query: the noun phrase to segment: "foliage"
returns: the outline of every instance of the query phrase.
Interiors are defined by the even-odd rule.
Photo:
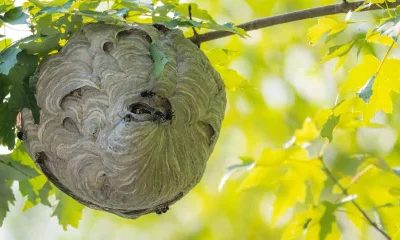
[[[257,238],[280,239],[339,239],[344,236],[343,218],[352,223],[362,236],[366,235],[369,227],[379,228],[393,238],[399,237],[400,201],[400,146],[388,137],[400,132],[399,112],[394,111],[400,104],[397,94],[400,90],[400,58],[397,50],[400,31],[400,9],[387,9],[384,0],[368,1],[344,20],[340,17],[322,17],[315,21],[284,26],[263,31],[259,40],[255,34],[249,39],[243,39],[249,35],[232,23],[220,24],[215,19],[221,12],[238,22],[240,8],[222,8],[222,1],[205,1],[201,3],[181,3],[177,0],[152,1],[152,4],[134,0],[96,1],[55,0],[51,1],[31,0],[19,7],[7,0],[0,6],[0,25],[30,24],[32,35],[13,43],[7,33],[1,35],[0,72],[0,144],[14,150],[10,155],[0,155],[0,225],[15,199],[12,189],[13,182],[18,182],[19,191],[25,198],[24,211],[41,204],[53,208],[61,226],[66,230],[68,225],[77,228],[84,207],[51,185],[35,166],[19,141],[15,144],[15,120],[18,112],[25,107],[32,108],[37,120],[40,113],[34,97],[36,80],[31,77],[42,58],[59,50],[73,33],[85,23],[103,21],[117,24],[138,22],[161,24],[169,28],[181,27],[189,38],[194,28],[199,34],[211,30],[223,30],[238,34],[223,42],[202,44],[202,48],[224,80],[228,91],[229,104],[220,140],[202,183],[194,192],[172,207],[173,212],[161,217],[172,224],[188,227],[189,231],[178,226],[166,236],[172,238],[229,238],[248,239]],[[263,16],[278,9],[279,13],[334,1],[289,1],[271,1],[271,6],[266,7],[257,1],[247,0],[247,7],[257,14],[261,7]],[[135,226],[153,239],[165,236],[152,231],[152,227],[160,227],[160,218],[151,216],[133,222],[93,211],[92,215],[101,219],[111,218],[124,226]],[[317,68],[316,72],[329,68],[329,73],[294,72],[294,62],[304,67],[308,57],[303,56],[298,60],[287,59],[299,45],[313,59],[312,51],[321,61],[307,68]],[[264,84],[273,82],[278,77],[280,89],[292,96],[289,104],[273,106],[269,90],[265,94]],[[308,78],[322,80],[324,76],[334,83],[323,83],[334,90],[337,82],[338,91],[330,90],[337,98],[318,95]],[[153,74],[159,78],[168,59],[153,43],[149,50],[156,60]],[[380,4],[382,11],[365,14],[357,13],[371,4]],[[369,225],[366,214],[376,226]],[[228,168],[224,176],[221,172],[224,167]],[[190,4],[192,18],[188,17]],[[193,216],[191,209],[198,209]],[[219,192],[210,189],[216,189],[219,182]]]

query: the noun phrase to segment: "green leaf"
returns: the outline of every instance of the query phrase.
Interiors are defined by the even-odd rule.
[[[328,141],[332,141],[333,137],[333,131],[336,126],[339,123],[340,117],[342,115],[336,116],[333,114],[332,114],[327,121],[323,126],[321,130],[321,136],[330,140]]]
[[[399,82],[400,76],[400,59],[387,58],[383,63],[373,55],[368,55],[363,57],[362,63],[350,70],[348,79],[340,86],[340,94],[345,94],[345,96],[349,96],[350,94],[359,95],[354,97],[355,101],[352,107],[352,112],[362,112],[363,116],[363,122],[367,124],[377,111],[382,111],[386,113],[392,113],[393,109],[393,102],[391,98],[392,92],[400,92],[400,86]],[[367,100],[369,104],[365,104]]]
[[[284,175],[284,179],[279,181],[279,188],[275,195],[277,195],[273,204],[272,223],[276,223],[276,222],[286,211],[294,206],[298,202],[304,202],[306,197],[306,185],[304,181],[295,181],[297,174],[293,171],[289,171]]]
[[[1,79],[10,84],[10,97],[7,102],[0,103],[0,144],[7,145],[10,150],[14,149],[15,139],[15,124],[17,113],[23,109],[21,108],[27,107],[32,110],[36,121],[38,120],[39,115],[39,111],[34,94],[29,84],[29,80],[36,70],[37,65],[39,60],[37,56],[30,55],[24,52],[20,52],[17,56],[18,63],[12,67],[7,76],[0,76]]]
[[[215,30],[228,31],[237,34],[242,37],[247,37],[249,36],[246,31],[245,31],[241,28],[237,27],[232,23],[231,22],[221,25],[215,22],[209,22],[211,23],[206,23],[201,26],[202,27]]]
[[[376,157],[368,156],[364,158],[363,157],[357,156],[357,158],[361,160],[365,163],[368,164],[372,164],[376,167],[382,170],[387,172],[391,172],[392,170],[392,169],[389,165],[384,159],[380,157]]]
[[[33,178],[39,176],[39,173],[33,168],[29,164],[35,166],[29,156],[25,151],[21,151],[21,145],[23,149],[23,146],[20,142],[15,150],[9,154],[5,155],[0,155],[0,168],[3,173],[4,174],[0,173],[0,179],[16,180],[20,181]],[[28,164],[25,163],[28,161]]]
[[[38,197],[34,191],[33,187],[29,181],[30,180],[25,180],[23,181],[19,181],[19,191],[21,192],[22,196],[27,197],[27,201],[29,201],[33,204],[37,204],[36,198]]]
[[[0,227],[1,227],[8,211],[9,211],[8,202],[13,203],[15,200],[14,195],[9,184],[7,184],[4,180],[0,180]]]
[[[175,9],[176,5],[172,4],[164,4],[162,5],[158,5],[154,10],[152,13],[152,15],[160,15],[162,17],[168,17],[167,15]]]
[[[51,7],[62,6],[66,4],[69,4],[67,3],[71,1],[69,0],[48,0],[50,1],[44,0],[29,0],[29,2],[34,4],[40,8],[42,9],[47,7]]]
[[[154,10],[154,6],[152,4],[148,4],[144,2],[140,2],[133,0],[117,0],[113,2],[112,9],[118,10],[119,9],[127,8],[131,11],[136,11],[142,13],[147,13]]]
[[[168,59],[163,52],[159,51],[157,48],[157,44],[150,43],[149,48],[154,64],[153,76],[157,78],[162,76],[165,65],[168,61]]]
[[[39,175],[30,179],[25,183],[21,186],[22,181],[20,184],[20,190],[23,195],[27,195],[28,198],[25,203],[23,210],[24,211],[40,203],[47,206],[52,207],[48,200],[49,194],[54,192],[49,182],[46,177],[42,174]],[[19,141],[16,147],[13,152],[5,156],[9,157],[9,161],[17,161],[24,165],[28,166],[33,169],[40,172],[40,171],[25,150],[25,146]]]
[[[2,0],[0,3],[0,13],[3,13],[9,10],[13,7],[13,1],[9,0]]]
[[[173,10],[176,12],[182,15],[189,16],[189,4],[191,7],[192,18],[197,18],[202,20],[211,21],[215,22],[213,18],[211,16],[207,11],[199,8],[197,4],[193,3],[183,3],[185,4],[180,4]]]
[[[0,144],[3,145],[7,146],[9,150],[13,150],[15,143],[15,124],[17,113],[16,111],[12,111],[10,108],[10,104],[7,102],[5,102],[0,104]]]
[[[28,24],[27,20],[29,17],[28,15],[23,12],[22,7],[16,7],[7,11],[2,18],[2,21],[6,22],[6,23],[14,25],[21,24]]]
[[[244,170],[250,170],[254,165],[254,161],[251,159],[247,157],[240,157],[243,163],[234,165],[228,167],[227,170],[221,180],[218,189],[221,192],[225,184],[231,175],[239,171]]]
[[[206,51],[205,50],[205,55],[206,53],[207,57],[212,64],[213,65],[217,65],[217,64],[221,66],[227,65],[229,62],[237,53],[238,52],[226,49],[217,48],[213,48],[213,49]]]
[[[63,24],[57,24],[57,23],[52,21],[52,16],[51,14],[47,14],[40,17],[38,17],[34,20],[36,20],[36,27],[37,35],[42,36],[51,36],[55,35],[60,34],[60,33],[59,29],[54,26],[56,25],[60,26]]]
[[[157,6],[152,13],[153,24],[154,23],[162,24],[171,29],[178,27],[191,27],[206,28],[215,30],[228,31],[237,34],[242,37],[246,37],[249,36],[243,29],[236,26],[232,23],[219,24],[209,15],[207,11],[200,9],[197,4],[191,3],[189,4],[181,4],[177,5],[173,4],[165,4],[161,6]],[[188,17],[188,10],[190,4],[192,9],[192,16],[200,21],[193,20]]]
[[[292,208],[298,203],[305,203],[308,191],[314,203],[318,203],[326,176],[321,168],[321,162],[317,159],[309,159],[306,149],[296,146],[284,149],[265,149],[254,167],[250,169],[250,173],[240,186],[239,190],[262,185],[271,189],[275,189],[275,199],[273,205],[272,222],[273,224],[288,210]]]
[[[101,1],[102,0],[87,0],[85,1],[81,1],[79,5],[79,11],[91,10],[95,10],[99,5]]]
[[[63,227],[64,230],[67,230],[68,225],[70,225],[76,228],[78,227],[78,224],[82,216],[82,211],[84,207],[84,206],[79,203],[64,193],[57,189],[55,192],[56,192],[56,198],[58,202],[52,215],[52,216],[56,216],[59,220],[59,224]]]
[[[10,91],[10,87],[11,83],[7,77],[6,75],[0,74],[0,102],[3,102],[8,95]],[[0,124],[1,126],[1,122]]]
[[[392,187],[390,188],[389,189],[389,193],[394,196],[398,196],[396,197],[400,196],[400,188]]]
[[[75,0],[68,0],[66,3],[60,6],[60,5],[51,6],[49,7],[45,7],[38,12],[34,17],[36,17],[45,13],[68,13],[74,1]]]
[[[397,43],[399,32],[400,34],[400,16],[398,16],[389,19],[385,21],[376,28],[374,29],[373,33],[378,33],[381,35],[385,35],[393,39],[395,43],[396,41]]]
[[[376,75],[375,73],[359,91],[357,94],[359,98],[361,98],[365,103],[369,103],[371,97],[373,93],[373,86],[375,79]]]
[[[17,181],[26,180],[35,177],[39,175],[36,171],[29,167],[21,164],[15,161],[11,161],[7,163],[3,162],[1,156],[0,157],[0,181],[5,180],[3,179],[12,180],[19,180]]]
[[[40,199],[40,202],[44,205],[51,207],[51,205],[49,201],[48,200],[49,194],[50,196],[50,191],[52,191],[52,188],[50,183],[48,182],[50,181],[46,181],[46,182],[43,186],[39,191],[39,195],[38,195]]]
[[[115,0],[111,8],[114,9],[128,8],[132,10],[136,10],[138,8],[138,4],[136,2],[127,0]]]
[[[108,22],[115,23],[121,22],[121,20],[119,17],[108,14],[108,11],[100,12],[90,10],[78,11],[75,10],[71,12],[74,14],[79,15],[86,17],[89,17],[94,19],[98,21]]]
[[[352,41],[346,44],[334,46],[329,48],[329,52],[327,54],[322,60],[322,62],[332,59],[336,57],[340,57],[344,56],[349,53],[355,42],[356,41]]]
[[[35,97],[33,92],[29,85],[29,80],[31,76],[35,73],[39,58],[36,56],[30,55],[23,51],[18,56],[18,63],[9,71],[8,77],[12,82],[12,88],[10,93],[9,106],[14,113],[21,111],[25,107],[31,109],[35,117],[37,120],[39,109],[37,105]]]
[[[0,73],[2,73],[6,75],[8,75],[10,70],[17,62],[17,56],[21,51],[22,50],[18,47],[20,43],[21,43],[32,40],[37,38],[37,36],[35,35],[31,35],[27,37],[26,37],[15,42],[10,46],[6,49],[0,52],[0,58],[3,62],[0,63]]]
[[[236,70],[225,67],[218,65],[214,65],[214,67],[218,72],[221,76],[227,89],[233,91],[238,89],[242,89],[246,88],[249,84],[249,81],[243,76],[236,71]]]
[[[340,239],[341,236],[336,220],[335,212],[338,206],[325,201],[315,206],[311,206],[307,211],[296,213],[284,231],[283,238],[281,238],[285,240],[292,239],[321,239],[319,240],[328,239]]]
[[[19,162],[24,165],[28,166],[38,171],[40,171],[32,160],[29,155],[26,151],[25,149],[25,145],[21,142],[23,141],[18,141],[15,148],[14,149],[10,154],[4,155],[6,156],[11,160]]]
[[[317,127],[313,121],[309,118],[307,118],[304,122],[302,128],[296,130],[294,135],[295,137],[295,142],[299,144],[304,144],[302,143],[310,142],[320,135],[319,134]]]
[[[196,21],[190,20],[173,19],[169,21],[165,21],[159,18],[155,17],[153,17],[153,21],[157,23],[162,24],[168,28],[171,29],[173,29],[177,27],[201,27],[202,25],[202,23]]]
[[[254,163],[255,162],[253,158],[245,156],[240,156],[239,158],[242,162],[244,164]]]
[[[0,41],[0,51],[2,51],[11,45],[12,40],[9,38],[7,38]],[[4,61],[4,59],[1,59],[0,63],[3,63]],[[4,36],[3,34],[2,36]]]
[[[37,177],[29,180],[21,181],[19,182],[20,186],[19,189],[22,195],[27,197],[24,207],[22,210],[24,211],[41,203],[46,206],[51,207],[51,205],[48,199],[49,196],[52,191],[52,188],[50,183],[44,175],[41,175]]]
[[[66,14],[66,15],[60,17],[52,24],[55,26],[62,26],[59,30],[62,28],[65,30],[66,34],[71,34],[75,32],[82,27],[83,23],[83,18],[82,16],[73,14],[73,15]]]
[[[313,220],[311,212],[313,210],[308,210],[310,211],[302,212],[297,212],[285,228],[283,233],[282,240],[297,239],[305,239],[303,238],[298,238],[301,236],[305,233],[306,233],[308,228],[309,228],[312,221]]]
[[[17,54],[22,50],[15,45],[11,45],[13,46],[9,47],[0,53],[1,58],[2,62],[0,64],[0,73],[7,75],[12,67],[17,63]]]
[[[179,0],[162,0],[160,1],[164,4],[179,4]]]
[[[328,35],[333,35],[344,30],[347,26],[347,23],[343,22],[338,22],[332,19],[326,17],[322,17],[318,19],[318,23],[310,28],[307,35],[311,44],[316,44],[319,39],[325,34],[328,33]]]
[[[328,202],[323,202],[324,207],[325,205],[325,210],[323,215],[320,220],[320,224],[321,228],[319,235],[319,239],[326,239],[326,238],[332,231],[333,225],[336,225],[336,217],[334,214],[338,206]]]
[[[127,15],[127,13],[129,10],[129,8],[124,8],[120,9],[112,13],[109,13],[120,18],[122,18]]]
[[[20,46],[21,49],[26,51],[29,54],[34,55],[45,56],[50,52],[57,50],[60,48],[59,44],[60,38],[60,34],[55,34],[57,35],[49,36],[42,36],[44,37],[39,36],[38,35],[36,39],[30,41],[21,43]]]

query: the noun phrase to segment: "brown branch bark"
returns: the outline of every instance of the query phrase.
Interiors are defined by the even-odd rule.
[[[320,7],[312,8],[274,16],[258,19],[252,21],[237,25],[237,27],[243,28],[246,32],[260,29],[272,26],[296,21],[318,17],[337,14],[342,13],[346,13],[350,11],[354,11],[356,9],[364,3],[364,1],[349,2],[343,1],[342,3]],[[229,36],[234,35],[234,33],[225,31],[213,31],[202,34],[196,35],[190,38],[191,41],[198,44],[209,41]],[[396,0],[395,2],[388,2],[382,6],[389,8],[394,8],[400,5],[400,0]],[[360,11],[369,11],[383,9],[379,6],[374,4],[369,7],[363,9]]]

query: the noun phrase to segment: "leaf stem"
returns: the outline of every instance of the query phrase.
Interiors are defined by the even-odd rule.
[[[246,32],[260,29],[272,26],[296,21],[318,17],[336,14],[345,13],[356,10],[359,7],[363,5],[366,1],[361,1],[351,2],[343,1],[342,3],[336,4],[302,10],[283,14],[269,17],[262,18],[251,21],[237,25],[239,27],[245,30]],[[196,35],[190,38],[190,40],[196,43],[201,43],[229,36],[236,34],[231,32],[225,31],[212,31],[202,34]],[[375,4],[371,4],[373,5],[364,8],[359,11],[365,11],[380,10],[382,7]],[[387,2],[387,8],[395,8],[400,5],[400,0],[397,0],[393,2]]]
[[[375,223],[367,214],[355,200],[351,200],[352,203],[363,216],[366,221],[373,227],[382,234],[385,238],[390,240],[391,238],[388,234]],[[322,162],[323,166],[323,169],[331,180],[332,180],[332,182],[340,188],[344,196],[349,196],[349,194],[346,188],[343,187],[332,173],[328,168],[323,160],[322,156],[318,159]]]
[[[390,46],[386,53],[385,53],[384,57],[381,62],[375,75],[377,76],[379,73],[384,63],[387,59],[391,51],[396,43],[396,41],[393,41],[393,42]],[[400,33],[396,36],[399,37]]]

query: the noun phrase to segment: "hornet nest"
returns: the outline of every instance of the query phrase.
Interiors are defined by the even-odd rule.
[[[219,134],[226,104],[226,96],[223,81],[201,50],[177,29],[171,30],[159,25],[140,25],[126,26],[98,23],[87,25],[73,35],[60,52],[49,56],[42,61],[36,73],[38,79],[36,97],[40,112],[40,122],[35,124],[30,110],[22,109],[22,127],[25,138],[24,143],[30,156],[47,177],[60,189],[81,203],[89,207],[110,212],[126,218],[135,218],[152,212],[161,213],[166,212],[169,206],[184,196],[200,181]],[[154,72],[158,67],[152,48],[168,60],[158,76]]]

